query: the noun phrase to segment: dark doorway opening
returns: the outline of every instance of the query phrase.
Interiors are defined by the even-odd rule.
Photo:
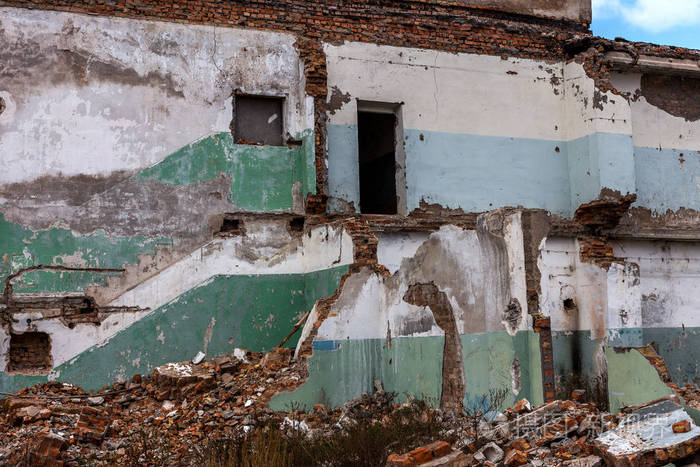
[[[379,113],[359,111],[358,116],[359,169],[360,187],[360,209],[362,213],[373,214],[397,214],[396,167],[396,132],[397,118],[394,113]]]

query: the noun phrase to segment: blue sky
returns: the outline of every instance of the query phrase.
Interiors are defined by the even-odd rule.
[[[672,45],[700,49],[700,0],[592,0],[593,6],[593,19],[591,27],[594,34],[608,38],[622,37],[629,40],[649,42],[666,45]]]

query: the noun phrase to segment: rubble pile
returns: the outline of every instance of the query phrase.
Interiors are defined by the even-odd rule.
[[[91,395],[76,386],[60,383],[42,383],[0,400],[0,465],[17,465],[31,457],[34,461],[27,465],[73,465],[79,461],[92,460],[98,463],[123,463],[143,452],[146,457],[145,463],[188,463],[207,439],[226,436],[241,430],[248,430],[254,422],[270,417],[285,418],[267,408],[267,404],[273,395],[298,385],[303,379],[305,369],[299,364],[289,365],[289,349],[275,350],[275,362],[264,361],[265,355],[236,349],[233,355],[215,358],[196,365],[190,362],[172,363],[156,368],[151,376],[134,375],[130,382],[118,382]],[[151,435],[158,432],[157,439]]]
[[[679,388],[675,388],[676,391],[689,407],[700,410],[700,388],[688,384],[683,387]]]
[[[462,448],[461,453],[451,452],[442,459],[435,459],[423,464],[414,456],[415,450],[403,456],[395,456],[389,459],[389,465],[399,466],[410,465],[481,466],[523,466],[557,466],[561,465],[588,466],[604,465],[600,457],[594,456],[593,440],[601,433],[617,426],[617,416],[599,412],[594,404],[573,401],[554,401],[533,409],[528,401],[523,399],[502,414],[497,414],[490,423],[482,421],[478,430],[459,440],[456,446]]]
[[[420,408],[423,419],[439,426],[432,439],[425,439],[423,445],[402,453],[388,445],[387,458],[377,459],[377,465],[406,466],[422,465],[463,466],[543,466],[662,465],[674,461],[681,466],[700,450],[700,432],[674,396],[615,414],[601,413],[594,404],[583,401],[585,393],[575,390],[571,400],[551,402],[535,408],[524,398],[502,413],[489,413],[484,417],[469,412],[459,415],[430,408],[420,401],[409,400],[401,405],[376,382],[374,394],[366,394],[335,409],[317,405],[307,411],[291,406],[287,412],[275,412],[267,407],[272,395],[296,387],[305,378],[305,364],[292,361],[289,349],[278,348],[267,354],[247,352],[237,349],[234,354],[204,361],[172,363],[156,368],[150,376],[134,375],[129,382],[118,382],[91,395],[72,385],[60,383],[43,383],[0,399],[0,465],[62,466],[81,465],[194,465],[208,441],[244,436],[257,428],[273,426],[302,433],[307,438],[323,438],[357,424],[384,423],[407,406]],[[690,395],[699,392],[688,387],[683,390]]]
[[[534,409],[523,399],[502,414],[498,414],[491,423],[482,422],[480,431],[458,441],[461,450],[443,449],[441,456],[434,456],[435,450],[430,446],[424,446],[403,454],[391,454],[387,466],[433,466],[456,467],[479,466],[530,466],[534,467],[553,466],[598,467],[606,466],[623,467],[665,466],[672,462],[682,466],[696,466],[695,457],[700,451],[700,430],[684,410],[675,395],[637,407],[625,409],[623,413],[611,414],[598,411],[595,405],[574,400],[554,401]],[[575,390],[571,399],[581,399],[584,392]]]

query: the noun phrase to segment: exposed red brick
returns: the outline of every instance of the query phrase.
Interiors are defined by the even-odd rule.
[[[387,465],[393,467],[412,467],[416,465],[415,461],[413,459],[410,455],[406,454],[401,455],[397,454],[391,454],[387,460]]]
[[[544,398],[545,402],[552,402],[555,398],[555,390],[553,352],[550,318],[538,313],[533,316],[533,327],[535,332],[539,334],[540,340],[540,346],[543,386]]]
[[[420,447],[413,450],[408,453],[410,457],[414,460],[416,464],[420,464],[428,462],[432,460],[433,458],[431,451],[425,447]]]
[[[691,429],[691,425],[689,421],[685,420],[674,423],[672,426],[672,429],[674,433],[686,433],[690,431]]]
[[[426,448],[430,450],[434,458],[438,458],[446,455],[450,453],[452,449],[449,443],[442,441],[438,441],[433,443],[426,446]]]

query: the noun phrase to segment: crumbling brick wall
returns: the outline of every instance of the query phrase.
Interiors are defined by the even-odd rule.
[[[8,371],[29,374],[46,372],[51,369],[52,365],[50,339],[48,334],[40,332],[26,332],[18,334],[11,334],[7,366]]]
[[[413,305],[430,307],[437,325],[445,332],[445,340],[443,352],[442,373],[442,384],[440,405],[441,409],[459,413],[462,409],[462,401],[465,391],[462,346],[453,309],[446,294],[438,289],[434,283],[417,283],[410,286],[404,296],[403,300]]]

